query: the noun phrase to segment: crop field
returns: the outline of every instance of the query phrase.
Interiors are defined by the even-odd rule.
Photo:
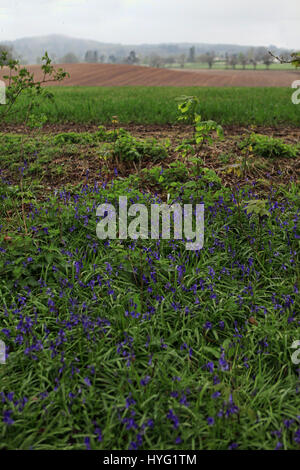
[[[0,122],[0,337],[6,353],[0,354],[0,450],[114,450],[235,450],[300,450],[300,332],[299,270],[300,210],[299,181],[300,159],[300,107],[292,103],[290,84],[283,87],[113,87],[81,86],[51,87],[52,101],[41,95],[36,108],[31,106],[32,94],[19,97],[12,113]],[[99,239],[96,230],[101,217],[96,212],[100,203],[118,207],[120,197],[128,197],[128,204],[138,204],[150,211],[152,204],[204,204],[204,241],[202,249],[187,250],[188,235],[175,236],[171,219],[171,238],[143,238],[140,224],[137,237],[121,237],[118,229],[115,239]],[[82,84],[90,80],[87,72]],[[184,72],[171,72],[181,77]]]
[[[291,100],[293,89],[285,87],[272,88],[226,87],[214,88],[204,87],[79,87],[52,87],[51,91],[55,97],[54,102],[47,100],[40,100],[39,112],[47,117],[47,123],[110,124],[113,116],[117,116],[118,121],[122,124],[132,124],[161,125],[176,124],[178,115],[176,98],[183,95],[198,97],[200,101],[198,109],[204,119],[213,119],[224,125],[232,125],[247,126],[251,125],[270,126],[291,125],[297,128],[300,124],[300,116],[299,107],[293,104]],[[20,100],[16,103],[14,112],[7,116],[5,122],[16,124],[25,122],[27,105],[31,101],[26,97],[20,97]],[[2,123],[2,127],[6,124]]]

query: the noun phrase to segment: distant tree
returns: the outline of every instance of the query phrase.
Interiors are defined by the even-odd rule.
[[[209,64],[208,65],[210,70],[212,68],[215,60],[215,56],[214,52],[207,52],[207,53],[200,56],[200,62]]]
[[[106,61],[106,55],[105,54],[101,54],[99,58],[99,62],[101,63],[105,63]]]
[[[134,50],[133,50],[131,51],[130,51],[129,55],[126,60],[127,63],[133,65],[139,62],[139,60]]]
[[[229,63],[233,70],[234,68],[235,70],[237,63],[238,65],[238,59],[237,54],[232,54],[229,58]]]
[[[164,61],[159,55],[155,54],[154,54],[150,56],[148,60],[149,61],[149,65],[152,67],[160,68],[161,67],[164,65]]]
[[[207,56],[207,62],[209,66],[210,70],[212,68],[215,60],[215,54],[212,50],[212,52],[206,54]]]
[[[272,56],[268,53],[267,53],[263,56],[262,60],[264,64],[266,67],[266,69],[269,69],[270,65],[272,64],[274,60]]]
[[[246,55],[248,63],[251,64],[252,64],[254,70],[256,69],[257,65],[257,61],[254,48],[253,47],[248,50]]]
[[[248,60],[247,56],[243,53],[241,52],[238,57],[238,62],[242,65],[243,69],[245,69],[247,64],[248,64]]]
[[[173,65],[176,61],[175,57],[173,56],[169,56],[171,57],[167,57],[163,59],[164,65]]]
[[[70,64],[74,63],[78,63],[79,61],[78,57],[73,53],[69,52],[60,59],[60,63],[66,63]]]
[[[88,50],[85,55],[85,62],[92,63],[97,63],[98,61],[98,52],[95,50]]]
[[[114,64],[117,62],[117,57],[116,59],[115,54],[114,56],[113,54],[108,57],[108,62]]]
[[[267,49],[264,47],[258,47],[254,49],[254,56],[257,62],[258,63],[263,61],[265,57],[268,53]]]
[[[195,61],[195,57],[196,51],[195,46],[192,46],[189,50],[189,54],[188,61],[192,63],[196,62]]]
[[[226,51],[225,56],[225,68],[228,69],[230,61],[230,58],[228,53]]]
[[[185,65],[186,60],[186,56],[185,54],[181,54],[180,56],[179,54],[178,60],[180,67],[183,69]]]

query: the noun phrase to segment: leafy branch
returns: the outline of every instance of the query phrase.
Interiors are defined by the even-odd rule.
[[[52,64],[47,52],[45,54],[42,58],[42,64],[41,69],[43,73],[43,77],[40,81],[35,80],[34,73],[30,72],[26,67],[21,66],[19,61],[14,59],[8,60],[8,51],[3,51],[0,56],[0,70],[8,67],[8,74],[3,76],[3,79],[7,81],[6,92],[6,98],[7,106],[0,106],[0,116],[2,120],[8,115],[13,112],[12,108],[13,108],[20,95],[26,92],[29,94],[32,100],[39,95],[49,99],[53,99],[53,94],[47,89],[42,87],[42,85],[51,82],[60,82],[70,75],[60,67],[57,71]]]
[[[295,52],[290,54],[290,55],[292,59],[290,60],[288,60],[282,56],[278,56],[274,55],[270,50],[269,53],[269,54],[278,61],[282,64],[286,63],[287,64],[291,64],[295,66],[296,67],[300,67],[300,52]]]

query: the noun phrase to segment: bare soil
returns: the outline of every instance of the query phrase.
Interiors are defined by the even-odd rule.
[[[198,71],[161,69],[142,66],[103,64],[65,64],[54,66],[57,68],[61,67],[71,74],[69,78],[60,83],[53,82],[48,84],[55,86],[156,86],[207,86],[218,87],[222,86],[273,87],[290,87],[292,82],[297,79],[300,75],[298,71],[255,70],[196,70]],[[42,73],[39,65],[34,65],[26,67],[32,72],[34,72],[37,80],[42,80]],[[8,72],[6,71],[0,71],[0,78]]]

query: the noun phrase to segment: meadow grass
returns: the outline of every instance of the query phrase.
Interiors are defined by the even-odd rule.
[[[183,95],[194,95],[200,98],[199,111],[204,119],[212,119],[223,125],[259,125],[276,126],[284,124],[298,127],[300,123],[300,108],[291,102],[292,89],[286,88],[246,88],[179,87],[51,87],[55,98],[54,102],[40,102],[40,111],[46,115],[50,123],[68,122],[73,123],[89,123],[106,124],[111,122],[112,116],[117,116],[120,124],[175,124],[178,116],[176,97]],[[7,118],[7,122],[19,123],[24,121],[27,101],[26,97],[21,97],[13,113]]]

